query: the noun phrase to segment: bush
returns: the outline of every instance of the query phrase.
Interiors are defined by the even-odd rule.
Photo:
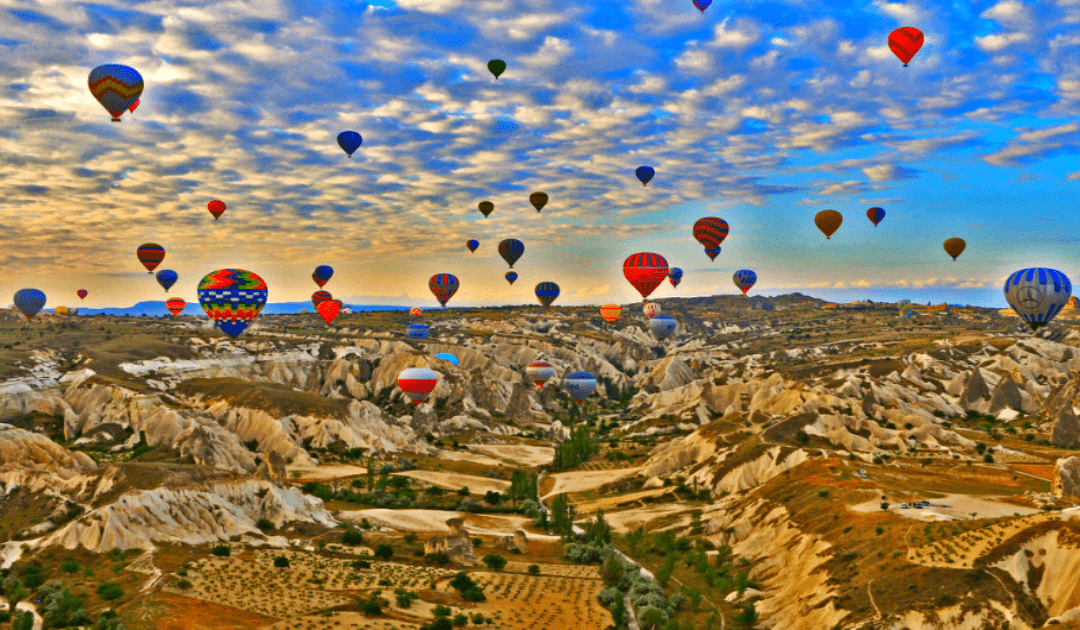
[[[540,568],[537,564],[533,564],[528,567],[528,572],[532,575],[539,575],[540,573]]]
[[[382,615],[382,608],[378,601],[372,599],[368,600],[360,600],[360,606],[361,610],[367,617]]]
[[[216,556],[221,557],[229,557],[231,554],[231,546],[222,544],[216,546],[211,549],[211,553]]]
[[[266,518],[260,518],[256,523],[256,527],[262,531],[266,531],[273,530],[274,526],[273,522]]]
[[[468,622],[468,618],[464,613],[459,613],[454,616],[452,621],[452,625],[456,627],[460,627],[465,626]]]
[[[418,593],[413,592],[398,588],[396,592],[396,602],[399,607],[406,608],[411,607],[411,603],[418,598]]]
[[[451,561],[448,555],[443,552],[435,552],[437,553],[426,554],[423,559],[427,562],[442,565],[446,565]]]
[[[507,560],[502,556],[495,554],[490,554],[483,557],[483,562],[490,568],[495,571],[501,571],[507,563]]]
[[[442,605],[436,605],[431,613],[437,618],[448,618],[452,612],[450,608],[446,606]]]
[[[452,623],[449,618],[441,617],[431,623],[421,626],[421,630],[452,630]]]
[[[884,510],[888,510],[890,505],[888,502],[882,502],[881,505],[881,509]]]
[[[483,613],[473,613],[471,616],[472,623],[475,625],[480,625],[484,623],[485,619]]]
[[[124,591],[119,584],[112,582],[103,582],[97,587],[96,592],[101,598],[107,601],[118,599],[124,595]]]
[[[473,538],[471,542],[473,547],[477,548],[481,547],[483,542],[482,539],[477,537],[478,538]]]
[[[284,556],[278,556],[274,558],[273,563],[274,567],[279,568],[287,568],[290,564],[288,558]]]
[[[370,562],[366,560],[355,560],[349,564],[354,570],[367,569],[371,568]]]
[[[466,592],[469,589],[477,586],[475,582],[464,572],[459,572],[450,581],[449,586],[462,593]]]
[[[189,580],[185,579],[180,579],[174,583],[175,587],[182,590],[186,590],[190,589],[193,585]]]
[[[477,586],[475,586],[463,592],[462,596],[466,601],[475,602],[479,602],[486,601],[486,597],[481,588]]]
[[[389,560],[393,555],[393,548],[388,544],[383,543],[377,546],[374,553],[375,557],[384,560]]]
[[[60,570],[65,573],[69,573],[69,574],[78,572],[81,568],[81,566],[75,559],[67,558],[61,562],[60,566]]]
[[[829,493],[825,490],[822,490],[818,492],[818,496],[822,498],[827,497]]]
[[[363,536],[360,532],[353,530],[346,530],[342,536],[341,542],[347,545],[354,546],[362,544],[363,540]]]

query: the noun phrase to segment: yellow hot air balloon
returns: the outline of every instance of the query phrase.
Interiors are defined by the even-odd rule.
[[[831,236],[841,226],[843,219],[842,215],[838,211],[831,209],[827,209],[818,213],[815,217],[815,222],[818,228],[826,235],[828,240]]]
[[[69,315],[69,308],[65,306],[57,306],[54,310],[54,314],[61,316],[65,316]]]
[[[966,242],[962,239],[954,237],[947,239],[944,243],[944,250],[953,258],[954,262],[958,257],[966,249]]]
[[[607,323],[612,324],[617,320],[621,313],[621,306],[614,304],[606,304],[600,307],[601,314]]]

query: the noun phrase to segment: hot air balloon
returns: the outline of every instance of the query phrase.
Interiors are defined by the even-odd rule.
[[[313,271],[312,278],[319,287],[322,287],[330,280],[334,273],[333,268],[327,265],[320,265]]]
[[[668,278],[673,287],[676,288],[680,284],[682,279],[683,273],[682,268],[674,267],[670,269],[668,274]]]
[[[648,302],[643,305],[643,312],[647,318],[651,319],[658,315],[661,311],[661,307],[658,303],[654,302]]]
[[[924,42],[924,35],[919,29],[912,27],[899,27],[890,33],[888,40],[889,47],[892,51],[903,63],[904,67],[907,67],[909,62],[920,49]]]
[[[225,334],[235,338],[242,333],[259,314],[267,302],[268,290],[265,281],[255,273],[239,269],[221,269],[206,275],[199,283],[197,293],[199,301],[204,310]]]
[[[702,14],[711,4],[713,0],[693,0],[693,3],[699,10]]]
[[[506,63],[502,60],[496,59],[490,60],[487,65],[488,69],[493,74],[496,79],[505,71],[506,67]]]
[[[157,272],[156,277],[157,282],[163,287],[166,292],[177,282],[178,278],[177,272],[167,269],[163,269]]]
[[[323,301],[316,307],[317,311],[328,326],[334,321],[339,314],[342,308],[342,303],[332,299]]]
[[[94,68],[89,75],[88,83],[91,93],[112,116],[112,122],[121,122],[120,116],[141,96],[144,85],[142,76],[134,69],[127,66],[115,64],[107,64]]]
[[[137,258],[152,275],[154,270],[163,260],[165,256],[165,250],[162,246],[152,243],[147,243],[137,247]]]
[[[141,98],[137,98],[128,108],[128,111],[133,114],[133,113],[138,107],[141,103]]]
[[[819,229],[826,235],[827,239],[830,239],[832,234],[835,233],[842,223],[843,219],[842,215],[835,210],[829,209],[818,212],[815,218],[815,223]]]
[[[474,252],[480,245],[479,241],[475,239],[470,239],[472,240],[467,241],[467,248],[471,251],[469,252]]]
[[[518,277],[517,272],[512,271],[508,271],[505,275],[505,278],[511,286]]]
[[[574,400],[580,401],[584,400],[595,391],[597,384],[595,377],[590,372],[574,372],[563,378],[563,387]]]
[[[77,291],[77,296],[81,298],[79,299],[84,299],[86,298],[88,294],[87,290],[83,289],[81,289]]]
[[[960,254],[961,255],[966,248],[966,242],[962,239],[954,237],[946,240],[943,245],[946,252],[952,257],[955,262]]]
[[[166,302],[166,307],[174,316],[179,316],[186,306],[186,300],[179,298],[169,298]]]
[[[872,207],[867,210],[867,215],[869,219],[874,225],[876,227],[885,216],[885,209],[878,207]]]
[[[422,309],[419,307],[412,307],[410,310],[410,315],[414,317],[419,317],[422,313]]]
[[[429,288],[444,308],[446,304],[457,291],[460,285],[458,279],[451,274],[445,273],[433,275],[429,281]]]
[[[600,307],[601,315],[607,323],[612,324],[621,316],[622,307],[616,304],[606,304]]]
[[[483,214],[484,218],[485,217],[489,216],[494,209],[494,204],[489,201],[483,201],[478,204],[479,211]]]
[[[746,295],[748,291],[757,282],[757,276],[754,271],[747,269],[737,270],[733,275],[733,281],[737,287],[741,289],[744,295]]]
[[[420,405],[429,393],[433,391],[438,383],[438,375],[427,367],[415,367],[403,370],[398,376],[398,384],[401,390],[412,400],[415,405]]]
[[[548,203],[549,199],[548,195],[546,193],[537,191],[531,194],[529,198],[530,203],[536,208],[538,214],[544,206]]]
[[[1023,269],[1015,272],[1006,279],[1004,290],[1007,301],[1017,314],[1027,322],[1033,331],[1049,323],[1062,309],[1068,302],[1071,295],[1071,281],[1062,272],[1052,269],[1039,267]]]
[[[208,203],[208,209],[210,213],[214,216],[215,220],[219,219],[221,215],[225,212],[226,208],[226,204],[219,200],[213,200]]]
[[[438,353],[434,355],[435,357],[449,362],[456,366],[459,366],[459,359],[455,355],[448,353]]]
[[[54,308],[54,313],[59,316],[63,316],[65,317],[69,315],[71,311],[67,306],[60,305]]]
[[[693,229],[693,236],[697,240],[705,247],[705,253],[709,256],[710,260],[714,260],[721,250],[720,245],[728,235],[729,231],[729,225],[724,219],[716,217],[704,217],[695,222]]]
[[[354,131],[345,131],[338,134],[337,141],[339,145],[347,154],[351,158],[352,154],[362,145],[362,138],[360,134]]]
[[[13,298],[16,308],[29,320],[33,318],[44,306],[47,300],[46,295],[41,291],[37,289],[21,289],[15,293]]]
[[[669,270],[667,261],[663,256],[653,253],[644,252],[631,255],[624,262],[623,269],[625,278],[637,289],[645,300],[668,276]]]
[[[318,290],[312,294],[311,299],[314,307],[317,311],[320,304],[326,301],[333,299],[332,295],[328,291],[322,290]]]
[[[906,299],[900,299],[897,303],[899,313],[902,318],[912,307],[912,304],[910,300]]]
[[[500,255],[509,265],[512,268],[514,264],[523,254],[525,249],[523,243],[517,239],[504,239],[498,246],[498,251]]]
[[[655,175],[655,171],[652,167],[646,166],[641,166],[636,169],[635,174],[644,187],[648,184]]]
[[[559,286],[553,282],[541,282],[535,286],[535,294],[540,303],[545,307],[549,307],[558,296],[560,292]]]
[[[537,361],[529,364],[526,368],[526,373],[528,377],[536,386],[539,390],[549,380],[554,373],[554,369],[552,365],[544,361]]]
[[[406,333],[408,338],[413,339],[426,339],[429,335],[429,327],[423,324],[412,324],[407,327]]]
[[[654,336],[659,340],[663,340],[671,336],[675,331],[677,324],[675,320],[668,315],[658,314],[650,320],[649,325],[650,330]]]

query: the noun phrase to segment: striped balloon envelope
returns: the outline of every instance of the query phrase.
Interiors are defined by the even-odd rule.
[[[179,298],[169,298],[166,302],[166,308],[175,316],[179,316],[186,306],[186,300]]]
[[[446,304],[457,291],[460,285],[459,281],[454,275],[445,273],[433,275],[429,281],[429,288],[441,305],[445,308]]]
[[[321,265],[316,268],[312,274],[313,281],[320,287],[322,287],[330,280],[334,273],[333,268],[328,265]]]
[[[505,278],[510,285],[511,285],[517,280],[519,276],[518,276],[517,272],[509,271],[505,274]]]
[[[406,333],[408,338],[413,339],[426,339],[429,335],[429,327],[423,324],[412,324],[407,327]]]
[[[600,307],[601,315],[607,323],[612,324],[621,316],[622,307],[616,304],[606,304]]]
[[[317,311],[320,304],[326,301],[333,299],[332,294],[327,291],[323,290],[318,290],[312,294],[311,298],[312,300],[313,306]]]
[[[197,293],[200,304],[206,312],[226,335],[236,338],[251,324],[265,306],[268,295],[268,289],[264,280],[254,272],[238,269],[223,269],[212,272],[204,277],[198,286]]]
[[[555,282],[541,282],[535,286],[535,294],[540,303],[545,307],[549,307],[560,294],[560,288]]]
[[[624,261],[623,270],[626,278],[645,299],[668,277],[669,271],[668,263],[664,257],[656,253],[642,252],[630,256]]]
[[[724,219],[717,217],[704,217],[695,222],[693,229],[693,236],[697,240],[705,247],[705,252],[709,256],[710,260],[714,260],[721,250],[720,245],[729,234],[729,224]]]
[[[654,302],[645,303],[642,309],[647,318],[651,319],[659,315],[661,311],[661,307],[658,303]]]
[[[1004,288],[1005,297],[1016,313],[1027,322],[1033,331],[1049,323],[1067,304],[1071,295],[1071,282],[1065,274],[1057,270],[1039,267],[1022,269],[1011,274],[1006,280]]]
[[[552,365],[545,361],[536,361],[528,365],[525,370],[528,377],[535,384],[538,389],[542,387],[551,377],[554,373],[554,369]]]
[[[137,258],[151,274],[163,260],[165,256],[165,249],[161,246],[155,243],[145,243],[137,248]]]
[[[420,405],[430,392],[434,390],[438,383],[438,374],[426,367],[405,368],[399,375],[398,384],[401,390],[412,400],[415,405]]]
[[[88,84],[91,93],[112,116],[112,122],[121,122],[120,116],[127,110],[139,99],[144,87],[143,77],[133,68],[117,64],[106,64],[94,68],[89,75]]]
[[[512,268],[514,264],[523,254],[525,249],[523,243],[517,239],[504,239],[498,246],[498,251],[500,255],[509,265]]]

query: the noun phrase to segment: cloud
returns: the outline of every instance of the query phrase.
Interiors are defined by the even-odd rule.
[[[866,167],[861,169],[869,181],[874,182],[882,182],[913,178],[917,176],[918,171],[893,164],[882,164]]]
[[[1066,124],[1040,129],[1015,130],[1020,132],[1002,148],[990,154],[983,156],[984,161],[997,166],[1013,166],[1031,161],[1071,147],[1075,144],[1077,131],[1080,131],[1080,123],[1070,123]]]

